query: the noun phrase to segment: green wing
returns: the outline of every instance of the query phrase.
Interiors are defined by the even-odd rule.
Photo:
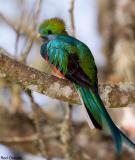
[[[77,50],[77,48],[68,43],[65,42],[58,39],[53,39],[55,40],[51,40],[47,45],[47,48],[49,60],[49,64],[53,64],[55,68],[56,66],[61,73],[62,71],[63,76],[67,73],[68,61],[68,56],[71,54],[75,53]]]

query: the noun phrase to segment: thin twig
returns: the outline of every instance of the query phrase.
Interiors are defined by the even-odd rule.
[[[66,111],[64,122],[62,124],[61,129],[61,133],[60,131],[61,135],[61,140],[63,144],[63,149],[65,156],[65,160],[73,160],[73,154],[72,139],[72,105],[68,104],[68,108],[67,106]]]
[[[23,47],[21,53],[23,53],[25,47],[27,46],[28,40],[33,38],[36,34],[32,32],[36,32],[34,31],[33,30],[30,26],[29,28],[28,25],[29,27],[32,22],[29,22],[32,20],[35,7],[35,5],[32,5],[32,6],[31,10],[30,10],[28,15],[24,24],[24,27],[22,27],[21,33],[26,35],[25,40],[23,44]]]
[[[31,31],[34,32],[36,29],[37,24],[40,11],[42,0],[38,0],[36,1],[35,2],[35,8],[33,16],[32,29]],[[32,47],[34,39],[34,37],[29,37],[29,38],[26,44],[28,44],[24,47],[24,51],[23,49],[21,56],[21,61],[24,62],[25,62],[30,51]]]
[[[21,143],[30,142],[37,141],[38,137],[37,134],[33,134],[33,135],[22,137],[16,137],[18,136],[12,137],[8,137],[0,139],[0,143]]]
[[[16,35],[15,48],[15,56],[17,59],[18,47],[19,41],[21,34],[21,32],[24,26],[23,25],[24,21],[21,20],[24,20],[25,16],[25,11],[26,13],[24,6],[24,1],[21,1],[21,14],[20,19],[21,19],[18,24],[17,27],[16,31]]]
[[[13,22],[10,21],[12,20],[10,20],[1,13],[0,14],[0,18],[7,24],[8,24],[16,33],[17,29]]]
[[[38,107],[39,107],[37,103],[35,101],[32,95],[31,91],[30,91],[28,92],[27,92],[29,96],[31,102],[33,113],[34,120],[33,118],[33,120],[35,125],[38,138],[37,141],[39,146],[39,150],[42,156],[46,156],[47,154],[45,150],[45,144],[44,143],[41,129],[40,120],[39,121],[40,117]]]
[[[74,5],[75,1],[74,0],[70,0],[69,5],[70,3],[69,10],[70,19],[71,27],[71,35],[74,36],[75,36],[75,31],[74,18],[74,12],[73,14],[74,10]]]
[[[20,143],[33,142],[39,140],[38,134],[36,133],[28,136],[22,137],[15,136],[13,137],[4,137],[0,138],[0,143],[5,143],[3,144],[7,143],[10,144],[8,143],[13,143],[11,144],[16,143]],[[42,136],[44,140],[54,139],[55,138],[59,138],[59,136],[58,132],[56,133],[52,133],[45,135],[45,134]]]

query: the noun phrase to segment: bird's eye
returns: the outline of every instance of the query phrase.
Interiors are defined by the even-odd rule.
[[[48,34],[52,34],[52,31],[50,30],[48,30]]]

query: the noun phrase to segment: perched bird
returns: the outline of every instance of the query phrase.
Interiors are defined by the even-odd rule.
[[[98,93],[98,89],[97,68],[93,56],[89,48],[85,44],[73,37],[68,35],[66,30],[64,21],[58,18],[53,18],[44,21],[39,27],[39,34],[42,39],[43,43],[40,51],[42,56],[48,63],[52,70],[56,71],[60,77],[64,77],[73,82],[83,102],[85,111],[87,112],[87,118],[89,125],[92,122],[95,128],[102,129],[112,134],[115,144],[117,153],[120,154],[122,150],[122,141],[128,144],[131,148],[135,149],[135,144],[116,126],[110,117]]]

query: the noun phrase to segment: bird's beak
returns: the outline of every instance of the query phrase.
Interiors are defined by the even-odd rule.
[[[41,42],[48,42],[48,37],[46,36],[44,36],[39,33],[37,33],[36,38],[36,39],[41,40],[43,41]]]
[[[37,32],[36,38],[39,39],[41,38],[41,35],[38,33]]]
[[[39,41],[40,43],[41,39],[41,35],[38,33],[37,32],[34,36],[34,40],[37,41]]]
[[[48,37],[46,36],[40,35],[42,36],[40,36],[43,42],[48,42]]]

